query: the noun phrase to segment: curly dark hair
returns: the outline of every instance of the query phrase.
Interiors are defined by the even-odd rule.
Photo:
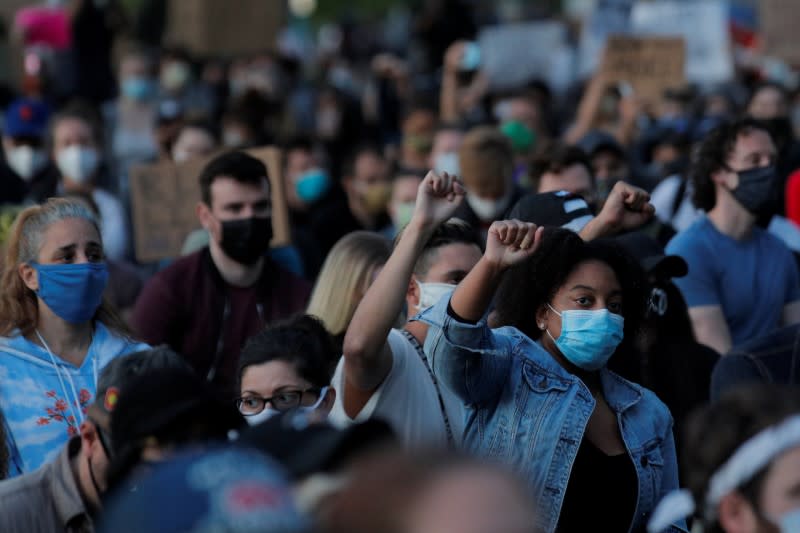
[[[724,123],[710,131],[694,152],[691,165],[690,176],[694,188],[693,201],[698,208],[707,212],[714,208],[716,201],[716,193],[714,183],[711,177],[716,171],[727,168],[727,159],[733,151],[740,136],[748,134],[754,130],[760,130],[770,134],[767,126],[760,121],[750,118],[743,118],[730,122]]]
[[[683,462],[683,477],[698,506],[696,518],[702,520],[703,506],[710,478],[743,443],[768,427],[778,424],[790,416],[800,414],[800,391],[792,387],[761,384],[736,387],[718,401],[693,413],[688,422],[681,455]],[[766,467],[737,489],[755,508],[759,508],[760,495],[767,469]],[[722,532],[718,522],[705,523],[704,531],[713,533]]]
[[[513,326],[532,339],[537,340],[543,333],[537,326],[536,312],[542,306],[548,304],[573,271],[584,262],[595,260],[607,264],[615,274],[621,286],[623,302],[623,316],[625,320],[624,339],[633,340],[645,313],[646,297],[644,274],[640,266],[615,242],[602,240],[586,242],[572,231],[559,228],[545,228],[540,248],[526,261],[511,268],[506,274],[497,292],[495,301],[498,324],[505,326]]]

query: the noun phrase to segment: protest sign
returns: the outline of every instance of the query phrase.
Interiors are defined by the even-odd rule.
[[[606,45],[602,66],[606,79],[611,82],[626,82],[631,85],[635,93],[640,100],[652,102],[658,101],[666,88],[680,88],[685,82],[685,59],[686,53],[685,42],[682,38],[656,37],[611,36]]]
[[[792,66],[800,66],[800,47],[797,42],[796,32],[800,26],[800,3],[796,0],[761,0],[759,13],[760,21],[760,33],[763,38],[764,50],[766,55],[782,60]]]
[[[192,52],[202,56],[224,57],[261,52],[275,47],[277,35],[285,23],[286,15],[286,2],[257,0],[171,0],[168,5],[168,16],[167,41],[173,44],[184,46]]]
[[[686,77],[690,81],[705,85],[720,83],[730,80],[733,76],[734,72],[730,38],[728,27],[728,15],[727,4],[722,0],[700,0],[689,2],[674,0],[660,0],[651,2],[636,2],[631,13],[632,31],[638,35],[682,36],[686,42]]]
[[[562,86],[560,63],[563,59],[562,51],[566,49],[566,27],[560,22],[550,21],[499,25],[487,27],[481,31],[478,40],[480,51],[481,70],[487,76],[491,88],[495,90],[513,89],[535,79],[545,80],[555,86]]]
[[[131,170],[130,181],[136,258],[142,263],[177,257],[187,236],[194,230],[200,228],[195,209],[200,197],[199,175],[208,160],[202,160],[178,165],[168,162],[136,166]],[[270,147],[247,150],[250,154],[262,160],[268,169],[273,210],[272,214],[274,235],[271,246],[282,246],[290,243],[289,221],[282,176],[280,151]]]
[[[598,67],[605,44],[609,36],[615,34],[627,34],[630,30],[630,15],[634,0],[597,0],[597,4],[589,16],[584,20],[580,38],[578,57],[578,71],[580,76],[585,77],[590,76]]]

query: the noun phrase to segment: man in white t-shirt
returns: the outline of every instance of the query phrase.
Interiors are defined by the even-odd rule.
[[[429,172],[420,185],[413,217],[398,239],[393,253],[362,300],[354,315],[344,341],[344,355],[335,372],[333,384],[338,393],[330,418],[334,423],[345,424],[363,421],[372,417],[386,419],[407,446],[453,446],[460,443],[464,422],[464,408],[458,399],[436,381],[422,350],[428,326],[419,322],[407,322],[402,330],[392,328],[405,303],[410,317],[433,304],[455,287],[480,259],[481,249],[477,235],[467,224],[457,220],[447,221],[464,198],[464,190],[454,177]]]

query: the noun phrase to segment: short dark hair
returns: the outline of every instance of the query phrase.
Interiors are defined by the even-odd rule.
[[[452,218],[439,226],[425,244],[422,251],[417,260],[414,267],[414,273],[419,277],[425,276],[435,261],[436,255],[439,248],[452,244],[461,244],[474,245],[481,249],[483,248],[481,240],[475,229],[463,220],[456,218]],[[402,236],[403,232],[402,229],[395,239],[395,247]]]
[[[762,431],[781,422],[792,415],[800,414],[800,391],[793,387],[760,384],[741,386],[733,389],[717,401],[693,413],[687,422],[686,439],[680,451],[684,462],[683,471],[686,475],[686,484],[698,505],[696,518],[703,520],[703,506],[711,476],[721,467],[742,444]],[[748,481],[736,489],[758,510],[762,485],[768,468],[764,468]],[[704,530],[714,533],[723,531],[715,520],[712,524],[706,524]]]
[[[585,242],[574,232],[560,228],[545,228],[540,248],[527,260],[511,268],[505,275],[496,295],[496,309],[501,325],[515,327],[530,338],[537,340],[542,336],[542,332],[537,326],[537,312],[540,307],[548,304],[573,271],[580,265],[588,261],[597,260],[607,265],[613,270],[622,289],[623,307],[622,314],[625,320],[624,338],[628,341],[633,340],[645,313],[645,280],[641,267],[616,242],[605,240]]]
[[[558,144],[546,154],[544,154],[534,159],[531,165],[530,177],[533,182],[533,191],[538,192],[540,178],[546,173],[553,173],[557,174],[570,167],[577,164],[585,167],[589,174],[594,185],[594,172],[588,155],[579,147]]]
[[[230,151],[222,154],[214,158],[205,166],[200,175],[199,180],[203,202],[211,207],[211,186],[216,179],[223,177],[229,177],[240,183],[260,185],[265,178],[269,184],[269,175],[263,162],[258,159],[240,151]]]
[[[272,324],[248,340],[239,357],[237,376],[239,387],[245,370],[250,366],[262,364],[275,360],[284,361],[293,365],[298,374],[316,387],[322,388],[330,384],[339,355],[332,338],[320,320],[310,315],[299,315],[292,318]]]
[[[693,201],[696,207],[707,212],[714,208],[716,201],[716,190],[711,176],[720,169],[727,168],[727,159],[733,151],[740,136],[748,134],[755,130],[763,131],[769,134],[767,127],[761,122],[752,118],[743,118],[730,122],[724,123],[711,130],[698,146],[693,155],[690,176],[694,188]]]

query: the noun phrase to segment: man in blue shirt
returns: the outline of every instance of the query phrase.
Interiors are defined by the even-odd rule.
[[[725,355],[731,346],[767,334],[781,326],[800,322],[800,286],[796,264],[790,251],[782,242],[757,226],[755,221],[772,207],[775,193],[780,185],[775,172],[776,147],[765,126],[752,119],[744,119],[719,126],[706,137],[696,154],[691,173],[694,189],[694,203],[707,214],[672,240],[667,247],[667,253],[682,256],[689,265],[689,276],[674,280],[686,300],[697,340]]]

